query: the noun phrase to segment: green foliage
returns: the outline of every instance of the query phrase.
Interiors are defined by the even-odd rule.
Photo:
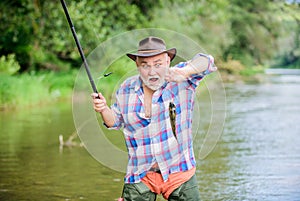
[[[167,1],[159,0],[128,0],[127,2],[132,5],[136,5],[141,11],[143,14],[147,16],[147,18],[151,19],[151,18],[155,16],[153,15],[152,11],[154,8],[163,6],[163,3]]]
[[[266,67],[259,65],[257,66],[253,66],[250,68],[246,68],[240,72],[240,75],[247,76],[251,76],[259,74],[264,73],[264,72],[266,68]]]
[[[277,58],[275,64],[272,65],[273,68],[283,68],[281,67],[289,68],[293,68],[300,69],[300,47],[299,49],[288,51],[290,52],[284,53]]]
[[[174,30],[185,34],[192,38],[202,46],[206,51],[211,53],[217,58],[226,61],[231,59],[241,62],[244,66],[249,67],[266,63],[273,58],[278,49],[278,39],[287,31],[282,27],[281,18],[287,14],[281,10],[285,6],[283,2],[276,1],[272,2],[266,1],[251,0],[246,2],[237,0],[212,0],[200,1],[192,0],[174,1],[170,3],[165,3],[163,8],[154,10],[157,17],[152,20],[154,26]],[[169,20],[164,21],[160,19],[172,19],[172,24]]]
[[[228,6],[228,1],[224,0],[219,0],[203,1],[202,0],[200,4],[198,0],[191,0],[175,1],[164,2],[164,8],[156,9],[154,14],[156,17],[151,21],[154,27],[163,28],[173,30],[186,35],[196,41],[206,52],[211,52],[215,57],[220,57],[223,55],[224,47],[228,46],[232,40],[229,35],[229,23],[228,18],[229,18],[227,10]]]
[[[85,54],[86,56],[102,42],[120,33],[130,30],[151,27],[167,29],[185,34],[199,44],[204,51],[215,56],[219,69],[235,75],[249,75],[260,72],[262,68],[252,66],[263,66],[269,63],[282,67],[286,66],[300,68],[300,20],[299,3],[286,3],[282,1],[252,0],[245,1],[235,0],[169,0],[165,1],[159,0],[112,0],[108,1],[84,0],[66,0],[67,5]],[[1,105],[14,105],[35,104],[46,100],[51,101],[71,93],[73,85],[74,74],[73,67],[80,67],[82,63],[68,24],[61,5],[59,1],[1,0],[0,5],[0,56],[0,85]],[[116,84],[121,82],[124,76],[134,71],[135,65],[127,59],[121,58],[111,65],[109,70],[113,71],[113,75],[99,81],[99,89],[108,94],[113,91]]]
[[[229,74],[238,75],[247,68],[241,63],[241,62],[237,60],[232,60],[234,59],[230,58],[225,62],[219,62],[218,64],[218,68],[222,70],[223,71],[224,71]]]
[[[81,63],[77,49],[61,5],[59,1],[31,1],[27,0],[11,1],[5,0],[0,3],[0,13],[1,26],[0,30],[3,34],[0,38],[0,54],[6,55],[10,53],[14,53],[23,70],[33,70],[37,68],[49,68],[49,63],[52,63],[54,69],[58,68],[61,64],[57,59],[69,62],[78,67]],[[82,44],[85,54],[87,54],[97,46],[100,42],[105,40],[109,37],[125,31],[137,28],[142,28],[147,22],[147,18],[137,5],[129,3],[125,0],[95,1],[97,0],[82,0],[78,1],[66,1],[72,20],[77,31],[78,38]],[[43,52],[49,56],[44,55],[40,58],[36,56],[36,52]],[[142,7],[149,4],[142,3],[138,5]],[[150,6],[147,11],[151,10]]]
[[[191,37],[201,44],[209,52],[213,52],[217,57],[226,60],[230,58],[241,61],[246,66],[261,64],[273,58],[278,46],[277,39],[290,31],[283,28],[282,22],[294,21],[297,25],[293,31],[294,35],[295,47],[289,51],[299,48],[299,35],[300,31],[299,14],[299,4],[286,4],[282,1],[252,0],[247,1],[231,0],[184,0],[180,1],[172,0],[165,1],[159,0],[152,1],[148,0],[141,1],[137,0],[112,0],[108,1],[84,0],[66,0],[67,4],[80,41],[87,56],[99,43],[119,33],[137,28],[152,27],[159,27],[178,31]],[[2,0],[0,4],[0,14],[1,30],[0,43],[0,55],[6,55],[14,53],[22,71],[27,70],[49,69],[56,70],[69,68],[66,64],[79,67],[82,63],[59,1]]]
[[[30,53],[32,46],[33,38],[32,31],[33,27],[31,26],[32,22],[30,15],[32,9],[31,9],[29,1],[25,0],[17,0],[13,1],[5,0],[0,2],[0,31],[1,35],[0,40],[0,55],[15,54],[17,59],[18,63],[23,67],[31,65]]]
[[[282,8],[284,13],[288,13],[288,15],[286,15],[282,16],[283,26],[284,29],[288,31],[285,32],[285,37],[281,39],[279,44],[280,48],[279,54],[276,57],[275,63],[272,67],[281,67],[296,68],[300,68],[300,14],[299,12],[300,4],[293,3],[292,5],[291,3]],[[289,30],[294,30],[292,31]]]
[[[246,1],[230,0],[231,7],[230,10],[231,15],[230,19],[231,25],[230,33],[232,34],[233,42],[226,49],[223,56],[225,60],[229,57],[239,60],[245,64],[246,66],[250,66],[262,63],[273,56],[274,50],[276,50],[276,39],[278,38],[280,30],[280,21],[278,16],[274,15],[274,12],[280,12],[280,8],[283,4],[275,2],[271,3],[265,0],[263,1],[252,0]]]
[[[134,5],[130,5],[125,1],[93,1],[83,0],[81,1],[66,1],[68,9],[74,25],[76,29],[78,38],[79,39],[86,54],[95,48],[100,42],[105,40],[108,37],[118,33],[129,29],[138,28],[140,24],[146,20],[139,12],[138,8]],[[41,42],[41,46],[52,52],[55,52],[61,59],[80,59],[69,27],[60,4],[56,2],[48,2],[43,4],[44,11],[44,15],[43,17],[45,21],[44,30],[44,34],[40,36]]]
[[[4,74],[11,75],[15,74],[20,68],[20,67],[19,63],[15,60],[15,56],[14,54],[10,54],[7,56],[1,56],[0,61],[0,74]]]

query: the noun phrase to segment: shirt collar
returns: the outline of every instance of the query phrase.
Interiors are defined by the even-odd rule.
[[[139,75],[135,85],[135,91],[137,92],[142,89],[142,81],[140,77]]]

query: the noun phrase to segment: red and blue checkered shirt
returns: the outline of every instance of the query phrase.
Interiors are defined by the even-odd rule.
[[[116,94],[116,101],[111,107],[115,115],[116,122],[112,129],[119,129],[123,127],[123,131],[128,152],[128,161],[127,172],[125,176],[125,183],[136,183],[140,182],[150,168],[157,163],[161,172],[164,181],[168,180],[169,174],[189,170],[195,167],[196,163],[193,150],[192,133],[192,115],[194,103],[195,90],[204,75],[193,75],[185,81],[180,83],[172,82],[165,82],[163,86],[153,94],[152,103],[152,115],[149,119],[145,116],[144,97],[142,82],[138,76],[131,77],[123,82]],[[176,107],[176,132],[177,138],[174,136],[170,122],[169,107],[170,102],[174,103]],[[187,63],[183,62],[176,65],[176,67],[183,68]]]

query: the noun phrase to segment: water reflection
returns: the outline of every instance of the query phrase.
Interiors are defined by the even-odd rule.
[[[300,77],[294,76],[272,76],[264,83],[260,85],[242,85],[228,84],[226,89],[228,103],[227,120],[222,139],[212,155],[205,160],[200,162],[203,166],[199,168],[203,170],[201,177],[201,185],[208,188],[202,189],[203,200],[300,200],[300,149],[299,145],[300,141],[299,133],[300,129],[300,108],[299,103],[300,93],[299,89]],[[207,185],[207,181],[213,182]]]
[[[300,200],[300,139],[299,135],[300,127],[300,108],[299,104],[300,92],[300,76],[270,76],[263,84],[226,84],[227,104],[227,115],[223,134],[213,152],[203,160],[198,159],[198,179],[203,200]],[[66,146],[60,154],[58,138],[59,134],[63,134],[66,139],[74,130],[72,111],[69,103],[62,104],[13,112],[0,112],[0,199],[1,200],[115,200],[120,194],[122,189],[123,173],[116,172],[103,166],[91,157],[85,149],[80,147],[66,148]],[[205,115],[206,104],[210,104],[205,97],[201,97],[200,110]],[[208,126],[205,121],[201,121],[202,126],[199,130],[200,134]],[[197,135],[198,141],[203,136]],[[199,148],[195,143],[195,149]]]
[[[33,108],[26,110],[12,112],[1,113],[0,156],[0,200],[8,201],[13,200],[77,200],[109,200],[113,197],[118,197],[122,183],[113,179],[122,177],[123,176],[102,166],[91,158],[84,148],[65,148],[60,154],[58,137],[61,133],[67,138],[74,130],[74,126],[70,104],[63,104],[42,108]]]

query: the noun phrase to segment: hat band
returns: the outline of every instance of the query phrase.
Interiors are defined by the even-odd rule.
[[[162,50],[158,49],[155,49],[151,50],[139,50],[138,53],[149,53],[160,52],[167,51],[164,49],[160,49]]]

